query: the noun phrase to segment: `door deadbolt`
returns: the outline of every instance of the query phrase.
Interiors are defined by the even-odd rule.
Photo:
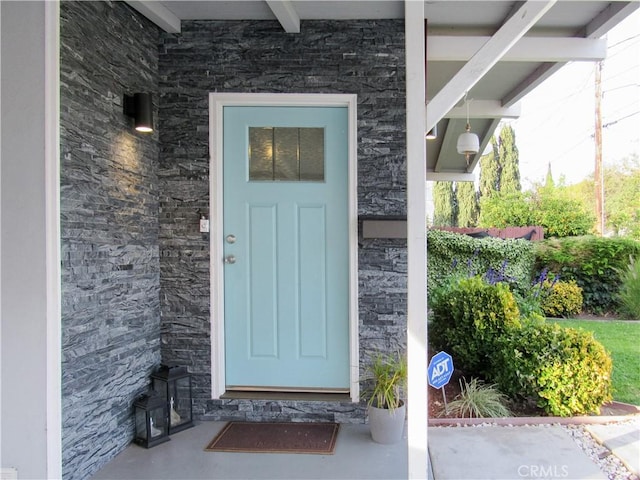
[[[230,234],[226,236],[226,242],[229,244],[234,244],[236,241],[236,236],[232,234]]]
[[[232,264],[236,263],[236,257],[233,255],[229,255],[225,257],[224,258],[224,263],[227,264]]]

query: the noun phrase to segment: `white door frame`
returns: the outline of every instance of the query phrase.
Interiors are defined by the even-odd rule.
[[[210,305],[212,398],[218,399],[225,391],[224,280],[223,255],[223,107],[228,106],[342,106],[348,108],[348,172],[349,266],[349,322],[350,396],[353,402],[359,402],[359,346],[358,323],[358,246],[357,239],[358,231],[357,208],[357,96],[353,94],[283,94],[257,93],[209,93],[210,197],[209,207],[211,222],[210,245],[210,280],[211,300]]]

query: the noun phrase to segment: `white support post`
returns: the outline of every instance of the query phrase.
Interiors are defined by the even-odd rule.
[[[407,346],[408,376],[408,479],[427,479],[428,452],[427,447],[427,391],[426,268],[426,181],[425,104],[425,53],[424,2],[420,1],[405,0],[406,93],[407,167],[407,219],[408,279]]]

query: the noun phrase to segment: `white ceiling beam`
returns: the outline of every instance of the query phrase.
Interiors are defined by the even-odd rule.
[[[457,156],[457,139],[460,133],[464,132],[464,126],[459,128],[455,121],[449,121],[447,127],[444,131],[444,134],[438,155],[432,171],[439,174],[445,165],[452,163],[446,158],[445,152],[456,152]]]
[[[273,13],[283,28],[287,33],[300,33],[300,18],[290,0],[266,0],[266,2]]]
[[[588,38],[598,38],[604,35],[612,28],[640,7],[640,3],[635,2],[611,2],[596,18],[591,21],[579,35]]]
[[[558,63],[543,63],[522,82],[502,98],[501,102],[503,106],[508,107],[519,101],[525,96],[536,88],[553,74],[561,69],[567,62],[560,62]]]
[[[130,0],[125,2],[150,20],[167,33],[180,33],[181,29],[181,20],[162,4],[162,2],[150,0]]]
[[[556,0],[541,1],[531,0],[521,4],[517,10],[501,27],[436,95],[428,104],[427,111],[426,132],[430,129],[464,96],[465,92],[469,91],[540,18],[555,4]]]
[[[634,2],[612,2],[594,19],[582,30],[575,34],[579,37],[584,37],[588,39],[598,39],[604,35],[613,27],[640,7],[640,3]],[[502,98],[502,103],[505,107],[511,105],[519,101],[565,65],[566,61],[556,63],[548,62],[542,64],[530,75],[510,92]]]
[[[426,181],[453,181],[460,182],[464,181],[475,182],[476,178],[475,174],[471,173],[444,172],[435,172],[427,171],[426,176]]]
[[[606,57],[607,43],[605,39],[599,39],[544,37],[523,37],[504,54],[500,62],[556,62],[579,61],[597,61],[602,60]],[[479,46],[487,43],[491,37],[487,36],[429,36],[427,44],[427,57],[429,62],[438,61],[468,61],[479,50]]]
[[[519,118],[521,114],[521,104],[516,104],[509,107],[503,107],[501,101],[497,100],[468,100],[469,118]],[[466,118],[467,114],[467,108],[464,104],[451,109],[445,116],[445,118]]]

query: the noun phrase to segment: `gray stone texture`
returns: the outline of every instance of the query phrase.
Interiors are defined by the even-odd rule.
[[[133,132],[130,119],[123,115],[123,93],[158,92],[158,28],[121,2],[65,2],[61,4],[61,44],[60,49],[61,165],[62,353],[63,474],[65,479],[86,479],[126,446],[133,437],[132,405],[136,396],[148,388],[150,372],[160,363],[160,269],[159,265],[157,163],[159,147],[158,134],[146,135]]]
[[[87,478],[133,439],[132,401],[149,387],[149,375],[160,362],[185,365],[193,375],[195,418],[206,420],[222,419],[363,422],[364,404],[334,402],[211,400],[211,374],[209,237],[198,232],[198,217],[209,214],[208,92],[357,93],[358,99],[358,208],[361,215],[406,215],[404,57],[404,26],[398,21],[304,22],[301,35],[285,34],[277,22],[183,22],[181,34],[164,34],[122,2],[62,2],[61,9],[61,241],[62,256],[63,472],[66,479]],[[375,350],[404,350],[406,323],[406,244],[403,240],[359,239],[360,353],[363,366]],[[136,134],[122,111],[123,93],[153,92],[156,106],[156,132],[151,135]]]
[[[198,220],[202,214],[209,216],[208,93],[213,92],[329,93],[358,94],[358,210],[360,215],[406,215],[405,100],[404,22],[386,21],[303,21],[300,34],[286,34],[276,21],[183,21],[181,34],[161,34],[159,57],[160,89],[160,157],[159,161],[161,302],[162,320],[162,360],[187,366],[193,375],[194,395],[194,417],[201,419],[270,419],[303,421],[316,419],[359,422],[364,420],[362,405],[310,402],[211,400],[211,371],[209,238],[198,232]],[[400,240],[360,239],[359,258],[360,318],[360,352],[362,363],[366,363],[374,350],[404,350],[406,338],[406,241]]]

